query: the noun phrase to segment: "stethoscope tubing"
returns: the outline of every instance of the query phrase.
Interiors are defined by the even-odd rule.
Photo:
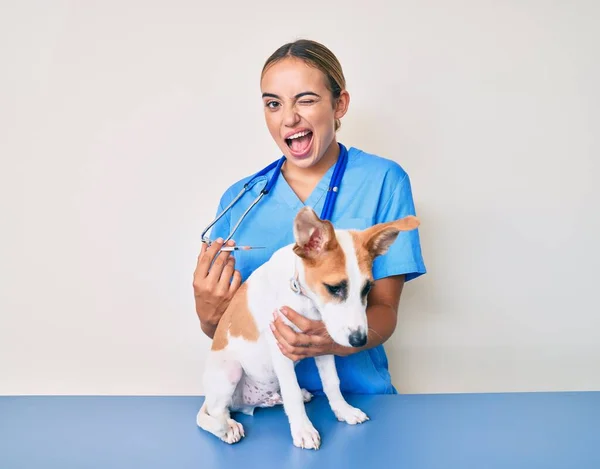
[[[270,192],[277,180],[281,172],[281,168],[285,161],[285,155],[279,159],[273,162],[252,176],[249,181],[245,183],[242,189],[239,193],[231,202],[202,232],[202,242],[210,245],[210,240],[206,238],[206,234],[234,205],[250,188],[256,179],[266,174],[274,168],[276,169],[273,174],[259,194],[243,213],[228,236],[223,242],[223,245],[232,238],[243,220],[254,206],[262,199],[262,197]],[[348,157],[346,148],[342,144],[338,144],[340,148],[340,152],[328,189],[326,198],[321,215],[321,219],[326,220],[330,220],[336,200],[340,190],[340,186],[347,164]]]

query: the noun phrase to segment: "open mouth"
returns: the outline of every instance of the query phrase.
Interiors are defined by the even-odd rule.
[[[292,135],[285,139],[285,140],[293,155],[293,156],[300,157],[306,156],[310,149],[313,135],[312,131],[308,130],[304,130]]]

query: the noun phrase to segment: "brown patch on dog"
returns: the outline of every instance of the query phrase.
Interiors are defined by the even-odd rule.
[[[374,258],[369,251],[365,244],[365,239],[364,232],[349,231],[353,241],[354,247],[356,253],[358,265],[360,271],[366,278],[371,278],[372,274],[372,266]]]
[[[254,342],[258,340],[260,334],[253,316],[248,306],[247,295],[247,284],[243,283],[235,294],[220,320],[214,335],[211,350],[216,351],[223,350],[228,344],[228,335],[235,337],[240,337],[246,340]]]
[[[218,325],[214,335],[211,347],[211,350],[216,351],[223,350],[228,344],[228,326],[231,314],[226,311],[221,318]]]
[[[408,216],[401,219],[390,222],[377,224],[369,228],[362,231],[350,231],[353,241],[360,271],[365,275],[369,277],[371,276],[373,262],[375,258],[386,253],[391,245],[396,239],[400,231],[410,231],[418,227],[420,223],[417,217],[413,216]]]
[[[316,258],[302,259],[304,264],[306,281],[311,290],[318,293],[324,300],[333,300],[323,284],[336,285],[344,280],[348,280],[348,274],[346,270],[346,255],[336,239],[335,243],[331,243]]]

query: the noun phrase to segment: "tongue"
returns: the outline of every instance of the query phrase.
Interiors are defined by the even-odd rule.
[[[297,138],[291,140],[290,148],[291,148],[293,152],[297,153],[301,153],[305,151],[308,147],[311,141],[312,133],[310,133],[305,136]]]

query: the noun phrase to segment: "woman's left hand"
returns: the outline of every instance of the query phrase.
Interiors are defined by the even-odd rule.
[[[334,342],[327,332],[323,322],[316,320],[311,320],[299,314],[290,308],[283,306],[280,310],[287,318],[302,331],[298,333],[284,322],[278,312],[274,312],[274,318],[271,327],[280,349],[284,355],[294,361],[300,360],[304,358],[330,354],[339,354],[339,345]]]

